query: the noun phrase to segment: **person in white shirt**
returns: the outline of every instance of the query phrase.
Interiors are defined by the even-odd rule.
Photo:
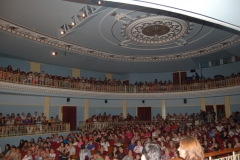
[[[216,127],[216,128],[218,132],[222,132],[224,127],[224,125],[223,127],[221,122],[219,122],[217,126]]]
[[[15,122],[13,118],[12,120],[11,116],[6,123],[6,125],[14,125]]]
[[[35,111],[33,116],[31,117],[35,117],[37,119],[38,118],[37,111]]]
[[[173,136],[174,136],[172,139],[172,141],[176,142],[174,143],[179,143],[180,140],[177,134],[175,132]]]
[[[101,146],[103,146],[104,150],[104,151],[108,151],[108,147],[110,146],[109,142],[105,139],[107,138],[102,137],[101,140]]]
[[[141,145],[141,141],[139,139],[137,142],[137,146],[134,147],[133,151],[136,153],[142,153],[143,146]]]
[[[28,150],[27,154],[24,156],[22,160],[32,160],[33,159],[32,156],[32,151],[30,150]]]
[[[26,117],[24,113],[22,113],[21,119],[24,120],[26,119]]]

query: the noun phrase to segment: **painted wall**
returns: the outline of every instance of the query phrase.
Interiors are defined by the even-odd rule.
[[[90,99],[89,104],[89,116],[91,116],[95,114],[96,115],[100,114],[99,113],[103,114],[105,111],[107,114],[116,115],[120,115],[118,114],[122,113],[122,100],[107,100],[107,102],[106,104],[104,99],[99,100],[101,99]]]
[[[133,116],[135,116],[133,117],[137,116],[136,109],[138,108],[134,107],[127,107],[127,113],[128,113]]]
[[[239,65],[240,67],[240,62],[235,62],[233,63],[225,64],[217,66],[210,67],[204,68],[202,68],[202,76],[206,78],[211,77],[209,78],[214,78],[215,75],[219,75],[228,76],[232,74],[233,73],[238,74],[236,73],[240,72]],[[191,73],[190,71],[187,71],[187,76],[190,77],[193,75],[195,75],[195,73]],[[200,69],[196,69],[196,72],[200,75],[201,72]]]
[[[164,73],[130,73],[129,76],[130,83],[133,84],[137,81],[139,82],[139,81],[143,82],[147,81],[148,82],[154,82],[155,78],[156,79],[159,81],[162,80],[160,81],[165,81],[172,80],[172,72],[168,72]]]
[[[81,69],[80,76],[85,78],[89,78],[92,77],[97,79],[97,81],[100,77],[102,81],[103,80],[105,79],[105,73],[93,71]]]
[[[169,113],[171,115],[175,113],[177,114],[177,115],[181,113],[184,114],[186,113],[190,114],[195,113],[199,113],[199,112],[201,108],[200,106],[181,106],[177,107],[166,107],[166,111],[167,115]]]
[[[93,115],[99,115],[100,112],[102,116],[105,111],[108,116],[108,114],[115,115],[120,115],[121,112],[122,114],[123,109],[122,111],[122,107],[116,107],[112,108],[108,107],[89,107],[89,116],[91,117]]]
[[[71,77],[72,75],[72,69],[67,67],[53,65],[47,64],[41,64],[40,66],[40,70],[43,71],[48,74],[62,76],[66,77],[69,76]]]
[[[145,81],[152,82],[156,79],[159,81],[165,81],[172,80],[172,72],[166,72],[164,73],[141,73],[117,74],[113,74],[112,77],[113,79],[128,80],[133,84],[137,81],[139,82],[140,81],[144,82]],[[234,62],[236,63],[231,63],[223,65],[216,66],[214,67],[202,68],[202,75],[207,78],[208,77],[213,78],[215,74],[216,75],[221,75],[228,76],[232,73],[236,74],[240,71],[239,66],[240,66],[240,62]],[[67,76],[72,76],[72,69],[68,67],[52,65],[50,64],[45,64],[41,63],[40,66],[40,70],[52,75]],[[28,72],[30,71],[30,62],[16,59],[1,57],[0,58],[0,63],[1,63],[0,67],[7,67],[8,65],[12,65],[12,66],[15,71],[18,67],[19,68],[23,71]],[[85,78],[89,78],[92,77],[97,79],[101,78],[102,80],[105,79],[105,75],[106,73],[87,70],[81,69],[80,76]],[[191,73],[188,69],[187,74],[188,78],[196,73]],[[195,69],[197,70],[195,71],[199,73],[200,76],[200,69]]]
[[[8,66],[9,65],[11,65],[13,69],[13,70],[17,70],[18,67],[19,69],[20,67],[21,71],[28,72],[30,71],[30,62],[21,60],[8,58],[2,57],[0,57],[0,65],[1,63],[0,67],[4,67],[4,68]]]

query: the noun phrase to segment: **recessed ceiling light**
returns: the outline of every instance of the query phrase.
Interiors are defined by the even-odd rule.
[[[83,19],[84,18],[86,17],[86,13],[84,11],[82,14]]]
[[[57,55],[57,53],[58,52],[54,51],[52,53],[53,56]]]

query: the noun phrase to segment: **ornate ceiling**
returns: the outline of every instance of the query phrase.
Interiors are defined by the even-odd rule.
[[[199,63],[234,56],[239,56],[240,42],[239,32],[216,24],[176,13],[161,10],[110,2],[105,2],[99,6],[94,0],[76,1],[43,0],[41,1],[33,0],[30,2],[26,0],[17,1],[11,0],[2,0],[0,3],[0,42],[1,46],[0,51],[0,56],[4,56],[45,63],[60,65],[74,68],[78,68],[111,73],[122,73],[120,74],[139,72],[170,72],[180,70],[185,70],[194,69],[199,67]],[[54,58],[51,54],[52,51],[56,51],[60,54]],[[86,17],[82,18],[82,13],[86,13]],[[62,30],[65,34],[60,34]]]

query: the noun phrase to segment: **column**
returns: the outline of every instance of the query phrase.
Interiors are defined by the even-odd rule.
[[[84,120],[86,121],[89,117],[89,99],[84,99]]]
[[[122,100],[122,110],[124,120],[126,117],[127,119],[127,101],[126,100]]]
[[[231,115],[230,102],[230,97],[228,96],[224,96],[225,107],[225,111],[226,117],[229,117]]]
[[[110,74],[106,73],[105,76],[106,78],[112,80],[112,74]]]
[[[47,121],[49,119],[49,115],[50,101],[50,97],[44,97],[44,116],[45,114]]]
[[[40,63],[32,62],[30,62],[30,71],[32,71],[34,73],[35,72],[39,73],[40,71]]]
[[[201,109],[202,111],[206,111],[206,106],[205,108],[206,104],[205,98],[200,98]]]
[[[59,106],[59,115],[58,113],[59,117],[59,118],[62,122],[62,106]]]
[[[165,100],[161,100],[162,112],[162,118],[165,119],[166,117],[166,101]]]
[[[72,77],[76,77],[75,78],[79,77],[80,79],[80,69],[72,68]]]

